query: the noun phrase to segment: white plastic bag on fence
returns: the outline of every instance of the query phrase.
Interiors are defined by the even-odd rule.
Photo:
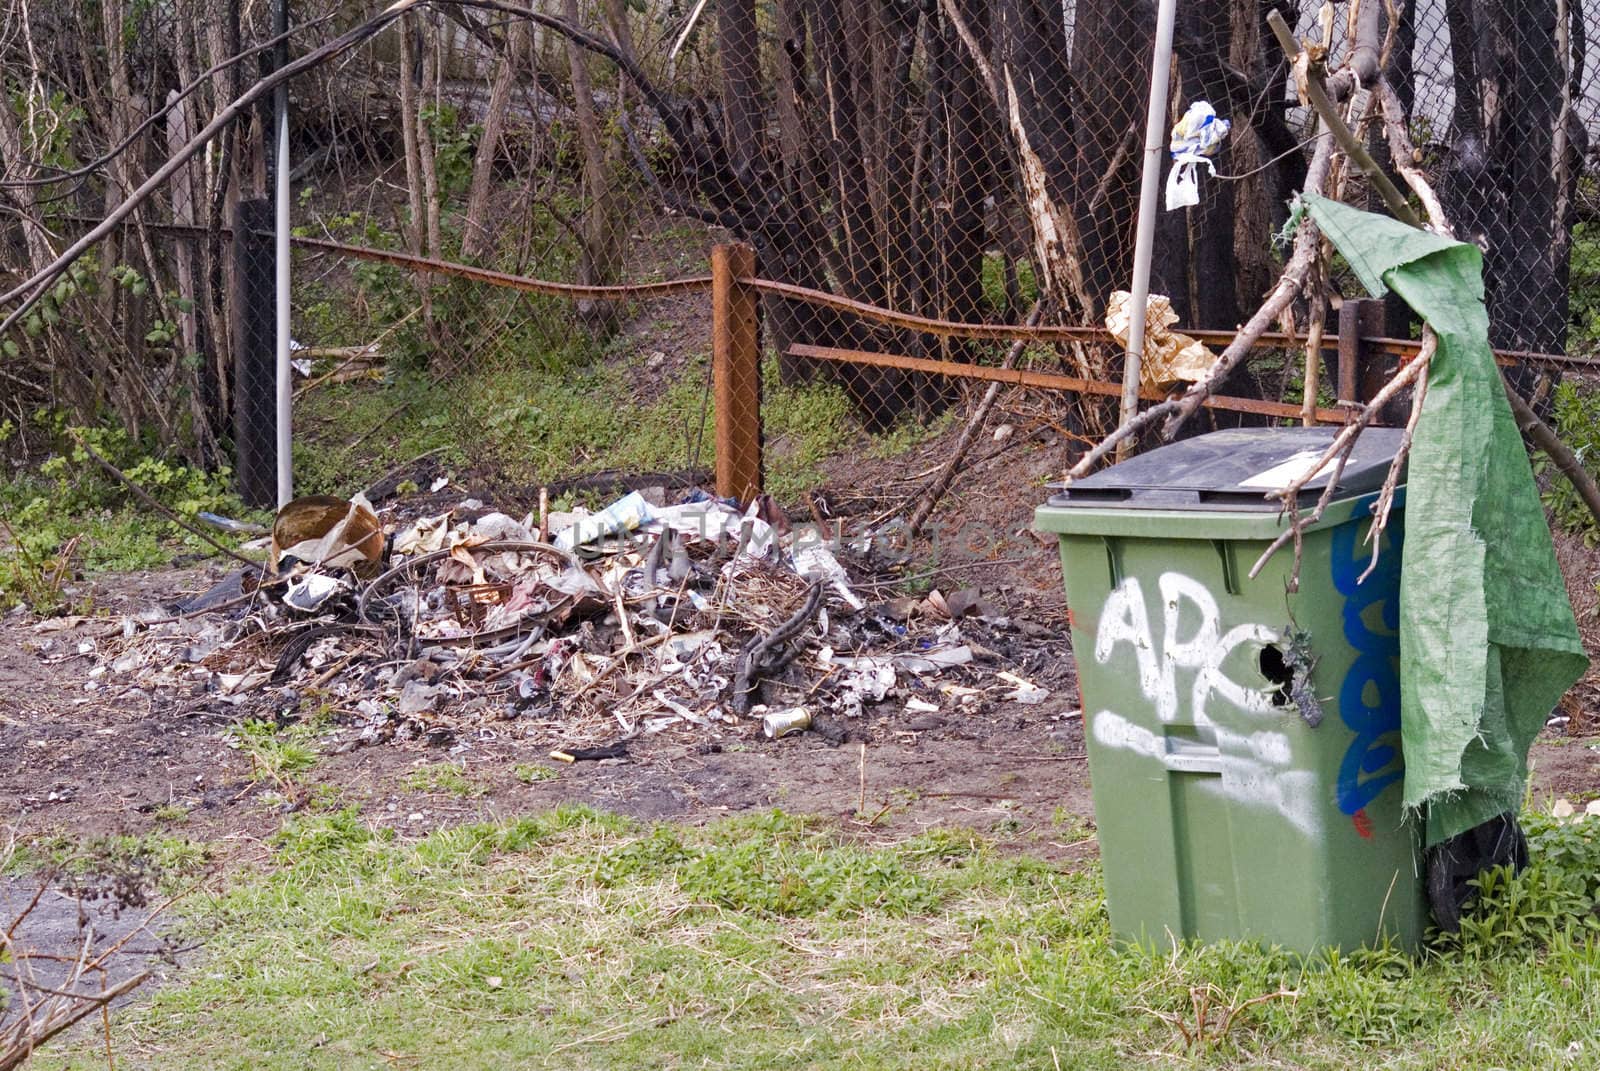
[[[1215,176],[1215,167],[1210,159],[1220,148],[1230,130],[1230,121],[1218,117],[1209,102],[1202,100],[1193,103],[1172,130],[1170,145],[1173,161],[1165,189],[1165,205],[1168,210],[1196,205],[1199,201],[1197,167],[1203,165]]]

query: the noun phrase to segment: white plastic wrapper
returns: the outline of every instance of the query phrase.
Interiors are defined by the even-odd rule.
[[[1202,100],[1193,103],[1172,130],[1170,146],[1173,162],[1166,185],[1165,205],[1168,210],[1199,204],[1199,196],[1197,168],[1202,165],[1214,176],[1215,168],[1210,158],[1219,150],[1230,130],[1230,122],[1217,116],[1209,102]]]

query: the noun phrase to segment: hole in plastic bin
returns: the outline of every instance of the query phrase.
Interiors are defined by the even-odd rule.
[[[1280,647],[1273,645],[1266,645],[1261,648],[1258,658],[1260,671],[1269,683],[1277,687],[1270,697],[1274,706],[1289,706],[1292,701],[1290,690],[1293,680],[1293,671]]]

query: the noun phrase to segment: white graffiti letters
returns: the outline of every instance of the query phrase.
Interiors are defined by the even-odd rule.
[[[1239,625],[1222,634],[1220,614],[1216,600],[1205,586],[1183,574],[1168,572],[1161,575],[1157,583],[1162,603],[1163,634],[1158,648],[1152,630],[1142,587],[1137,577],[1129,577],[1113,590],[1103,607],[1094,650],[1096,662],[1109,662],[1119,644],[1131,644],[1137,661],[1141,691],[1153,702],[1162,721],[1172,722],[1178,715],[1177,671],[1181,669],[1195,671],[1190,711],[1197,722],[1206,720],[1206,706],[1213,693],[1247,712],[1270,713],[1271,701],[1263,690],[1242,685],[1226,676],[1221,667],[1230,653],[1242,643],[1269,644],[1278,638],[1268,627],[1257,624]],[[1187,637],[1180,635],[1185,619],[1197,622]]]

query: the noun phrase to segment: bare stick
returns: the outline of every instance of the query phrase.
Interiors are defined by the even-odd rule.
[[[858,768],[859,772],[859,785],[858,816],[865,814],[866,780],[866,743],[860,743],[859,750]]]
[[[954,445],[950,455],[921,497],[909,521],[909,530],[912,535],[919,533],[938,503],[947,492],[968,451],[987,420],[998,397],[1002,383],[994,382],[989,385]],[[1026,348],[1027,341],[1019,338],[1011,345],[1001,365],[1002,369],[1012,369]],[[1043,302],[1036,302],[1028,316],[1025,324],[1030,327],[1038,323],[1042,314]]]
[[[1389,468],[1377,502],[1374,507],[1374,518],[1366,539],[1372,545],[1372,554],[1368,565],[1357,580],[1358,584],[1364,582],[1375,570],[1379,560],[1382,533],[1386,530],[1400,473],[1408,457],[1416,429],[1422,415],[1428,383],[1428,368],[1424,366],[1418,374],[1412,398],[1411,408],[1399,446]],[[1433,334],[1428,328],[1428,336]]]
[[[1308,288],[1311,292],[1311,321],[1308,328],[1305,350],[1302,409],[1302,424],[1306,427],[1316,426],[1315,415],[1320,384],[1321,349],[1327,310],[1323,289],[1325,276],[1323,242],[1319,239],[1317,245],[1318,251]]]
[[[48,1016],[43,1023],[28,1030],[10,1047],[0,1051],[0,1071],[11,1071],[22,1066],[41,1045],[95,1011],[141,985],[151,977],[151,972],[144,971],[100,992],[76,996],[78,1003]]]
[[[1272,495],[1292,504],[1301,489],[1332,459],[1348,452],[1357,437],[1370,423],[1376,413],[1425,370],[1437,346],[1436,336],[1429,329],[1425,333],[1421,352],[1398,372],[1359,413],[1353,421],[1342,429],[1315,464],[1303,475]],[[1319,519],[1337,481],[1335,473],[1312,516],[1302,522],[1296,513],[1289,529],[1279,535],[1262,554],[1247,574],[1253,580],[1273,554],[1291,540],[1298,538],[1298,530],[1306,523],[1313,523]]]
[[[263,563],[251,559],[226,546],[157,500],[118,468],[100,455],[75,433],[71,435],[78,446],[100,467],[127,487],[144,503],[224,554],[253,568],[260,568]]]
[[[1408,186],[1423,204],[1431,229],[1447,237],[1454,235],[1437,197],[1417,163],[1416,151],[1407,131],[1403,106],[1392,87],[1384,79],[1378,86],[1385,130],[1390,144],[1390,153],[1397,169]]]

